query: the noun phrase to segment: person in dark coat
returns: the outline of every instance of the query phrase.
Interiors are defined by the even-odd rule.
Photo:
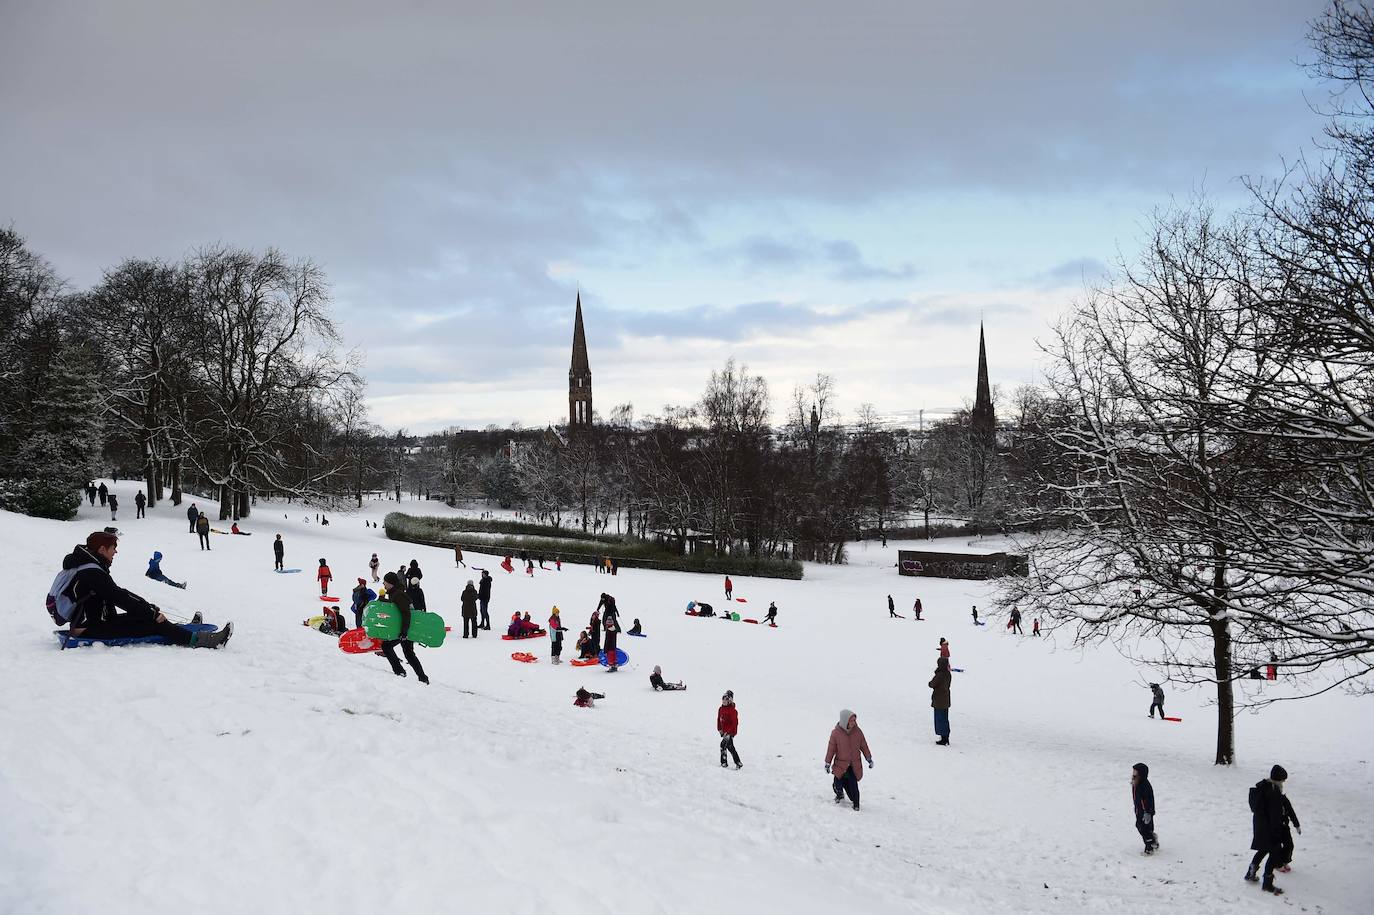
[[[952,681],[949,658],[942,656],[937,659],[937,667],[933,677],[927,685],[933,690],[931,704],[934,711],[934,728],[940,739],[936,745],[950,746],[949,709],[951,705],[950,689]]]
[[[1253,828],[1251,848],[1256,852],[1244,877],[1250,883],[1259,880],[1258,867],[1267,856],[1261,889],[1279,896],[1284,891],[1274,885],[1274,870],[1287,865],[1294,845],[1289,825],[1292,809],[1284,796],[1284,787],[1287,777],[1287,771],[1280,765],[1273,765],[1269,778],[1257,782],[1249,791],[1249,805],[1253,815]],[[1293,824],[1297,825],[1296,817],[1292,815]]]
[[[356,628],[363,628],[362,617],[367,604],[376,599],[377,595],[372,589],[368,588],[366,580],[360,577],[357,581],[357,585],[352,591],[352,597],[351,608],[354,614]]]
[[[660,666],[656,665],[650,677],[650,681],[652,688],[656,691],[674,691],[685,690],[685,683],[679,681],[676,683],[666,682],[662,674]]]
[[[1145,763],[1137,763],[1132,768],[1131,785],[1136,828],[1144,841],[1144,854],[1151,855],[1158,847],[1158,841],[1152,824],[1155,813],[1155,801],[1152,787],[1148,779],[1149,769]]]
[[[117,518],[118,502],[117,494],[110,492],[108,496],[108,504],[111,514],[111,520],[116,522]]]
[[[136,515],[136,519],[142,519],[146,517],[146,511],[145,513],[147,499],[143,491],[139,490],[135,497]]]
[[[889,611],[889,618],[895,617],[898,618],[904,618],[895,613],[895,603],[893,597],[889,594],[887,597],[887,603]]]
[[[483,568],[478,585],[478,593],[480,617],[480,628],[490,630],[491,626],[488,613],[488,609],[491,596],[492,579],[489,573]]]
[[[460,596],[461,610],[463,621],[463,638],[477,638],[477,631],[481,628],[478,624],[478,605],[479,597],[478,592],[472,581],[468,581]]]
[[[588,630],[592,643],[599,652],[601,646],[601,624],[599,612],[594,610],[590,618]]]
[[[604,649],[609,673],[618,671],[617,656],[617,640],[619,631],[618,616],[608,608],[604,625]]]
[[[389,572],[384,576],[383,587],[386,598],[396,606],[401,618],[401,624],[398,638],[382,642],[382,653],[390,664],[394,674],[405,678],[406,673],[395,653],[395,646],[401,645],[405,658],[422,684],[430,683],[415,653],[412,641],[407,637],[411,620],[411,608],[404,584],[397,573]]]
[[[274,559],[274,569],[280,571],[284,569],[284,545],[281,534],[277,534],[273,543]]]
[[[196,533],[196,526],[200,513],[196,504],[193,502],[186,512],[189,524],[189,528],[188,532],[192,533]]]
[[[97,495],[97,490],[93,481],[87,484],[85,491],[91,506],[94,507]]]
[[[406,581],[406,591],[412,607],[416,611],[426,611],[427,608],[425,595],[419,583],[420,577],[408,577]]]
[[[1149,685],[1152,692],[1152,702],[1149,712],[1149,717],[1154,718],[1155,709],[1158,708],[1161,721],[1164,717],[1164,694],[1161,686],[1157,683],[1150,683]]]
[[[203,512],[199,514],[194,525],[194,529],[198,536],[198,541],[202,550],[211,550],[209,537],[211,529],[210,521]]]
[[[106,484],[102,482],[99,486],[97,492],[98,492],[98,496],[101,506],[106,506],[109,490]]]
[[[608,594],[602,592],[597,608],[599,610],[603,610],[601,619],[603,628],[608,627],[613,621],[618,628],[618,610],[615,598]]]

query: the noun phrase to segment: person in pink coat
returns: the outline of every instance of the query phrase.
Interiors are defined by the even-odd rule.
[[[874,765],[872,755],[864,734],[857,724],[857,715],[847,708],[840,711],[838,723],[831,733],[825,759],[825,771],[832,775],[836,803],[840,803],[847,794],[855,811],[860,810],[860,795],[858,783],[862,776],[861,757],[866,760],[870,770]]]

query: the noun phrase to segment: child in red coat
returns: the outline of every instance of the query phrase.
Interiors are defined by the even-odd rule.
[[[319,568],[317,574],[317,578],[320,584],[322,595],[327,595],[329,582],[332,580],[332,573],[327,564],[325,558],[319,559]]]
[[[738,730],[738,713],[734,703],[733,691],[727,690],[722,699],[722,705],[718,711],[717,722],[717,729],[721,738],[720,747],[720,766],[728,768],[726,755],[727,751],[732,756],[737,770],[742,767],[742,763],[734,745],[734,740]]]

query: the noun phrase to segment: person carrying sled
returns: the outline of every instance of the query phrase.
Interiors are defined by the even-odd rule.
[[[563,643],[563,633],[567,630],[562,626],[559,608],[555,604],[552,608],[547,624],[551,642],[551,664],[561,664],[561,654]]]
[[[492,587],[492,578],[487,570],[483,569],[478,584],[478,592],[480,619],[479,627],[490,631],[491,627],[488,611]]]
[[[932,691],[931,705],[933,709],[935,731],[940,737],[936,745],[950,746],[949,709],[951,705],[951,693],[952,676],[949,657],[943,655],[937,659],[937,666],[934,675],[927,685]]]
[[[681,681],[674,683],[669,683],[665,681],[662,675],[660,666],[655,665],[653,672],[649,678],[651,685],[655,691],[674,691],[685,690],[685,684]]]
[[[198,536],[198,540],[201,550],[207,551],[211,549],[210,542],[210,532],[211,528],[209,519],[202,511],[195,523],[194,529]]]
[[[1131,785],[1136,828],[1144,842],[1144,855],[1152,855],[1158,847],[1158,841],[1154,830],[1155,800],[1152,787],[1148,779],[1149,771],[1148,767],[1144,762],[1135,764],[1132,768]]]
[[[219,648],[229,641],[233,631],[232,621],[216,632],[193,632],[169,621],[156,605],[116,585],[110,572],[118,547],[118,534],[105,531],[90,534],[83,545],[78,545],[63,559],[62,570],[55,579],[47,598],[48,611],[58,625],[68,625],[68,635],[94,639],[136,638],[159,635],[173,645],[196,648]],[[192,622],[200,623],[198,612]]]
[[[321,593],[322,597],[328,595],[328,589],[330,581],[332,581],[332,573],[327,563],[325,558],[320,558],[317,573],[317,579],[320,585]],[[406,607],[409,608],[408,602]]]
[[[575,695],[574,705],[577,707],[588,708],[593,708],[595,699],[601,699],[605,698],[604,694],[587,691],[584,687],[579,687]]]
[[[1150,683],[1149,687],[1152,693],[1152,703],[1149,709],[1149,715],[1153,720],[1156,707],[1159,711],[1160,719],[1164,720],[1164,694],[1161,685],[1157,683]]]
[[[373,590],[367,587],[367,583],[364,578],[358,577],[356,586],[352,591],[351,609],[354,615],[356,628],[363,628],[362,617],[367,604],[376,599],[377,595]]]
[[[778,611],[775,602],[770,602],[770,603],[764,622],[773,627],[776,628],[776,619]]]
[[[160,565],[163,555],[160,551],[155,551],[151,559],[149,560],[148,567],[145,573],[146,577],[154,580],[163,582],[174,587],[182,589],[186,589],[186,583],[179,583],[166,576],[162,571]]]
[[[732,756],[737,770],[742,768],[742,763],[734,745],[734,741],[738,731],[738,712],[734,702],[734,695],[732,690],[727,690],[722,697],[722,703],[718,711],[717,722],[717,728],[720,739],[720,765],[724,768],[728,768],[726,756],[727,752]]]
[[[277,533],[273,542],[274,562],[274,570],[279,571],[283,571],[284,567],[284,544],[281,534]],[[374,575],[373,580],[377,581],[374,566]]]
[[[393,673],[400,677],[405,677],[406,673],[395,653],[396,645],[400,645],[407,661],[421,683],[428,685],[430,681],[415,654],[413,643],[408,637],[412,615],[412,611],[404,583],[399,575],[389,571],[384,578],[383,587],[385,598],[394,605],[400,617],[401,623],[397,638],[382,642],[382,653],[391,666]]]
[[[1024,632],[1021,625],[1021,613],[1018,608],[1013,608],[1010,615],[1009,623],[1009,627],[1014,633],[1024,635]]]
[[[468,580],[460,596],[461,613],[463,622],[463,631],[462,638],[476,638],[478,630],[482,628],[478,624],[478,591],[472,580]]]
[[[1252,812],[1252,838],[1251,849],[1256,852],[1245,874],[1245,881],[1254,882],[1260,879],[1258,871],[1260,863],[1267,857],[1261,887],[1264,891],[1281,896],[1284,891],[1274,885],[1274,871],[1288,864],[1294,844],[1288,822],[1291,805],[1285,810],[1284,790],[1288,772],[1281,766],[1274,764],[1268,778],[1258,782],[1249,790],[1249,805]]]
[[[837,804],[847,795],[856,811],[860,809],[860,795],[858,782],[862,777],[861,757],[865,759],[870,769],[874,766],[872,754],[862,730],[858,727],[856,714],[848,709],[842,709],[837,723],[830,735],[825,758],[825,771],[832,776],[832,786]]]

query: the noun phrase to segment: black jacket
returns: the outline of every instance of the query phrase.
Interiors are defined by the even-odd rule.
[[[115,616],[118,608],[139,615],[156,613],[153,606],[141,597],[116,585],[103,558],[79,544],[63,561],[63,570],[94,562],[98,567],[84,570],[77,575],[70,586],[73,599],[76,603],[70,625],[74,630]]]
[[[477,605],[478,597],[478,591],[469,583],[464,589],[460,596],[461,606],[461,614],[464,619],[476,619],[478,614],[478,609]]]
[[[273,543],[274,554],[276,558],[281,559],[284,555],[284,541],[278,540],[274,540]]]
[[[388,596],[400,615],[401,625],[398,635],[398,639],[403,640],[407,639],[411,618],[411,607],[409,598],[405,590],[399,589],[387,591]]]
[[[199,511],[193,506],[187,509],[186,515],[190,521],[196,521],[199,515]]]
[[[1145,813],[1153,817],[1155,813],[1155,801],[1152,786],[1148,777],[1141,777],[1133,787],[1133,806],[1136,819],[1140,820]]]
[[[423,574],[417,563],[412,562],[406,571],[406,579],[423,579]]]
[[[491,596],[492,580],[490,575],[485,572],[483,572],[478,584],[477,594],[479,599],[489,601]]]
[[[1286,842],[1292,842],[1286,816],[1291,804],[1286,811],[1286,799],[1269,779],[1263,779],[1250,789],[1249,800],[1253,815],[1253,831],[1251,849],[1257,851],[1274,851]]]

